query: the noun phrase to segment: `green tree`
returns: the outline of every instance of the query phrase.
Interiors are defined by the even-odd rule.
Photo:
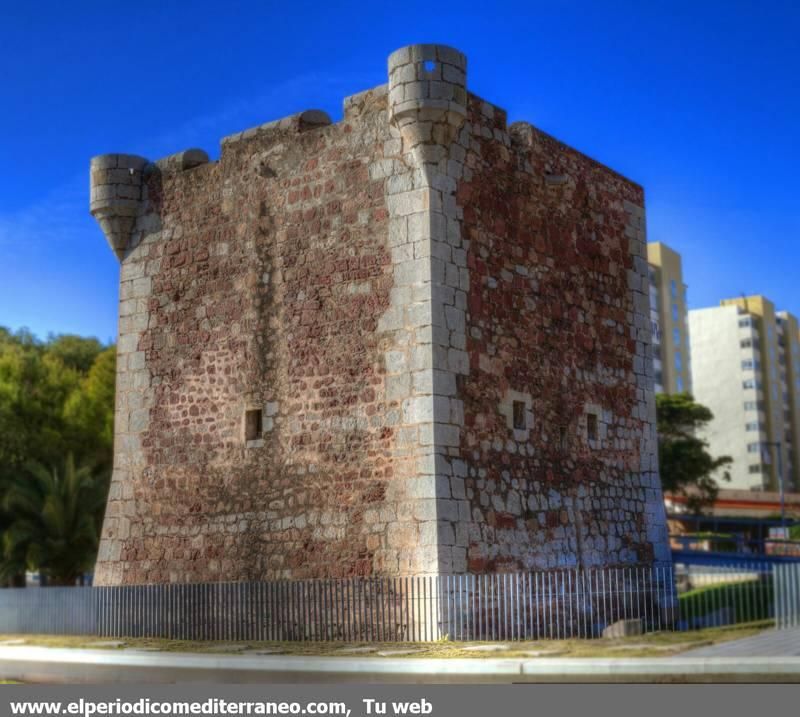
[[[30,476],[26,467],[33,463],[45,466],[63,466],[67,454],[72,454],[77,465],[86,467],[93,475],[107,476],[112,465],[115,364],[115,347],[103,347],[97,340],[71,336],[50,336],[46,342],[39,341],[27,329],[12,333],[0,326],[0,547],[15,524],[16,516],[8,510],[5,498],[13,485]],[[24,584],[25,568],[38,569],[38,565],[30,564],[29,553],[17,539],[14,550],[3,551],[5,583]]]
[[[105,348],[96,338],[86,338],[70,334],[50,335],[45,345],[45,350],[47,354],[56,358],[66,367],[84,375],[88,373],[99,354],[103,352]]]
[[[95,558],[108,485],[108,476],[93,473],[89,467],[76,468],[72,456],[68,455],[61,470],[49,469],[38,463],[31,463],[22,471],[17,472],[8,486],[4,501],[6,512],[14,517],[3,538],[3,553],[2,576],[7,579],[17,574],[20,569],[38,569],[50,585],[72,585],[83,572],[91,569]]]
[[[113,449],[115,386],[116,372],[116,347],[109,347],[96,356],[87,374],[66,400],[63,414],[66,426],[66,432],[72,448],[83,462],[99,470],[110,469]]]
[[[685,496],[689,510],[698,514],[715,500],[719,489],[717,480],[730,481],[730,475],[727,467],[733,462],[729,456],[712,457],[708,450],[708,444],[697,435],[713,418],[713,413],[707,407],[695,402],[689,393],[676,394],[660,394],[656,396],[659,463],[662,485],[665,492]]]

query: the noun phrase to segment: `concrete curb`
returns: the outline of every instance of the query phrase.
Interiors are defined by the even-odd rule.
[[[24,682],[107,683],[166,683],[190,681],[228,682],[351,682],[432,683],[591,682],[800,682],[800,657],[770,657],[732,658],[719,657],[611,658],[546,658],[530,659],[508,658],[469,659],[315,657],[218,655],[140,652],[133,650],[99,650],[16,646],[0,648],[0,677]]]

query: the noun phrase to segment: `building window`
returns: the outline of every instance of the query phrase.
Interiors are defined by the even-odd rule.
[[[749,473],[752,474],[759,474],[763,472],[763,469],[761,464],[751,464],[749,467]]]
[[[682,357],[680,351],[675,351],[674,359],[675,367],[676,372],[682,372]]]
[[[762,424],[758,422],[749,422],[745,424],[746,431],[758,431],[763,430]]]
[[[752,325],[752,321],[751,317],[747,316],[749,317],[740,318],[738,323],[739,327],[751,327]]]
[[[679,319],[679,311],[678,306],[676,303],[672,303],[671,309],[672,317],[673,321],[678,321]]]
[[[524,401],[513,401],[513,425],[515,430],[524,430],[527,428],[526,421],[526,407]]]
[[[678,294],[676,281],[673,279],[674,280],[670,280],[670,292],[671,296],[673,299],[677,299]]]
[[[598,441],[598,416],[593,413],[587,413],[587,437],[589,441]]]
[[[749,443],[747,446],[747,451],[750,453],[760,453],[761,449],[761,444],[756,442],[757,443]]]
[[[757,368],[757,364],[754,360],[750,359],[746,359],[741,362],[741,366],[743,370],[754,370]]]
[[[252,441],[259,440],[262,436],[263,431],[262,412],[259,408],[245,411],[245,441]]]
[[[677,376],[676,381],[677,390],[679,393],[684,391],[684,384],[683,380],[681,376]]]
[[[673,330],[673,342],[676,347],[681,345],[681,337],[680,330],[676,328],[674,329]]]
[[[742,384],[744,389],[755,389],[760,388],[760,383],[753,379],[745,379]]]
[[[659,325],[657,321],[651,321],[651,325],[653,340],[654,345],[659,345],[661,338],[661,331]]]

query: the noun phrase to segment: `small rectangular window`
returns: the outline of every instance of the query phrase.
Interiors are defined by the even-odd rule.
[[[670,279],[670,292],[671,296],[673,299],[677,299],[678,295],[676,282],[673,278],[671,281]]]
[[[677,304],[673,303],[671,308],[672,318],[673,321],[678,321],[679,319],[679,309]]]
[[[519,430],[524,430],[527,428],[526,421],[526,416],[525,403],[522,401],[513,401],[513,421],[514,429]]]
[[[598,418],[596,414],[592,413],[587,413],[587,434],[588,440],[592,441],[596,441],[598,438]]]
[[[763,470],[761,464],[753,464],[749,466],[749,473],[754,474],[758,474],[762,473]]]
[[[259,408],[245,411],[245,441],[252,441],[262,438],[263,429],[262,416],[262,412]]]

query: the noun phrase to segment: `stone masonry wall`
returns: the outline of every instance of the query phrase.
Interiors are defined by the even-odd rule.
[[[321,111],[306,112],[225,138],[219,162],[194,149],[153,163],[127,155],[104,155],[92,161],[92,209],[121,260],[115,467],[96,571],[96,584],[108,584],[478,572],[541,567],[642,564],[669,560],[655,452],[642,189],[525,124],[507,128],[503,111],[466,92],[466,58],[451,48],[426,45],[400,49],[389,58],[389,84],[346,99],[344,120],[333,125]],[[261,410],[261,434],[248,441],[245,415]],[[598,417],[598,440],[586,439],[588,413]]]
[[[465,176],[457,191],[458,206],[463,207],[469,281],[466,322],[470,372],[458,382],[465,413],[456,475],[463,477],[463,490],[470,507],[470,520],[459,525],[458,541],[467,548],[467,570],[475,572],[662,563],[670,561],[657,463],[652,357],[649,344],[643,201],[641,188],[527,124],[506,125],[505,112],[473,96],[470,106],[471,140],[465,157]],[[590,439],[588,421],[596,421],[596,436]]]
[[[98,584],[350,575],[415,571],[421,513],[403,502],[405,479],[416,467],[397,443],[403,410],[384,389],[384,355],[393,348],[392,340],[376,330],[381,316],[388,308],[393,283],[384,191],[384,152],[397,153],[386,121],[385,92],[376,91],[351,100],[344,123],[303,128],[299,117],[227,139],[220,161],[183,171],[152,171],[146,183],[146,201],[133,247],[123,262],[121,284],[116,466],[97,568]],[[244,412],[249,408],[263,408],[263,438],[244,441]]]

